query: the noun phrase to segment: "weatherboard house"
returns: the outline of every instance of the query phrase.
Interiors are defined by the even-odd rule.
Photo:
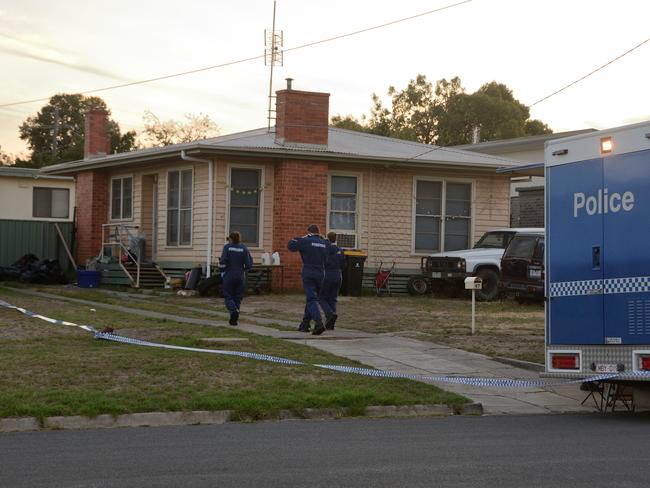
[[[339,234],[339,246],[363,250],[368,256],[365,269],[373,270],[381,261],[416,274],[422,256],[439,251],[466,248],[488,229],[508,226],[510,211],[510,176],[496,173],[496,168],[518,164],[503,158],[329,127],[329,94],[296,90],[290,86],[276,93],[276,125],[270,129],[263,128],[193,142],[121,153],[109,154],[105,112],[93,110],[86,115],[85,159],[46,167],[47,174],[74,176],[76,183],[76,256],[79,264],[100,253],[123,229],[140,234],[146,244],[142,252],[142,262],[153,262],[161,272],[216,264],[229,230],[239,230],[258,264],[263,253],[279,251],[286,289],[300,288],[300,256],[287,251],[287,242],[295,235],[304,235],[309,224],[317,223],[323,232],[334,231]]]

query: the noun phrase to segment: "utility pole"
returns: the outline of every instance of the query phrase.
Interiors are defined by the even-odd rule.
[[[61,129],[66,128],[73,128],[72,126],[65,124],[61,124],[60,110],[59,107],[54,107],[54,117],[53,124],[49,125],[39,125],[44,129],[51,129],[52,138],[51,147],[52,161],[56,161],[56,159],[58,152],[58,136]]]
[[[283,52],[281,49],[283,46],[283,32],[281,31],[277,35],[275,30],[276,26],[276,1],[274,0],[273,5],[273,17],[272,28],[270,32],[265,29],[265,65],[270,67],[269,90],[268,101],[267,128],[270,132],[271,122],[274,118],[273,114],[275,111],[272,106],[274,97],[273,92],[273,69],[275,65],[282,66],[283,64]]]

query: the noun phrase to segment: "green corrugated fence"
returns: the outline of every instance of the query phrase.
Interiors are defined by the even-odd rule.
[[[25,254],[34,254],[40,259],[58,259],[63,270],[67,269],[70,261],[56,230],[53,222],[37,221],[0,220],[0,266],[8,266],[12,264]],[[69,247],[71,246],[73,227],[73,222],[58,222],[60,229]]]

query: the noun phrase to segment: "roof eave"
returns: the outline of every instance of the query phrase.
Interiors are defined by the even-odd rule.
[[[380,164],[398,167],[408,167],[421,168],[426,166],[440,168],[465,168],[493,172],[498,168],[502,167],[504,163],[481,163],[408,159],[397,159],[389,157],[373,156],[360,156],[349,154],[281,149],[270,150],[266,148],[237,148],[213,146],[207,146],[203,144],[196,144],[182,148],[188,155],[199,156],[221,155],[247,157],[257,157],[262,156],[270,158],[307,159],[322,161],[333,161],[345,163],[366,164]],[[135,154],[125,153],[119,157],[114,156],[77,161],[47,167],[42,169],[43,173],[55,175],[70,175],[86,170],[107,168],[125,165],[180,158],[181,148],[175,148],[167,151],[139,155]]]

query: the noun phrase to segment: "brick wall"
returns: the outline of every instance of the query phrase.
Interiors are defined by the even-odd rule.
[[[102,225],[106,223],[108,210],[109,180],[107,173],[98,171],[86,171],[76,174],[76,258],[78,265],[85,265],[86,260],[97,255],[101,249]]]
[[[329,99],[329,93],[308,92],[288,89],[276,91],[276,139],[283,143],[287,142],[323,145],[328,145]]]
[[[287,243],[292,237],[305,235],[308,225],[313,223],[319,226],[321,233],[325,233],[327,200],[327,182],[328,164],[319,162],[284,160],[276,164],[274,176],[273,231],[273,249],[279,251],[284,268],[284,287],[291,290],[302,289],[300,274],[302,266],[299,254],[287,251]],[[279,277],[277,274],[274,278],[274,288],[279,286]]]

